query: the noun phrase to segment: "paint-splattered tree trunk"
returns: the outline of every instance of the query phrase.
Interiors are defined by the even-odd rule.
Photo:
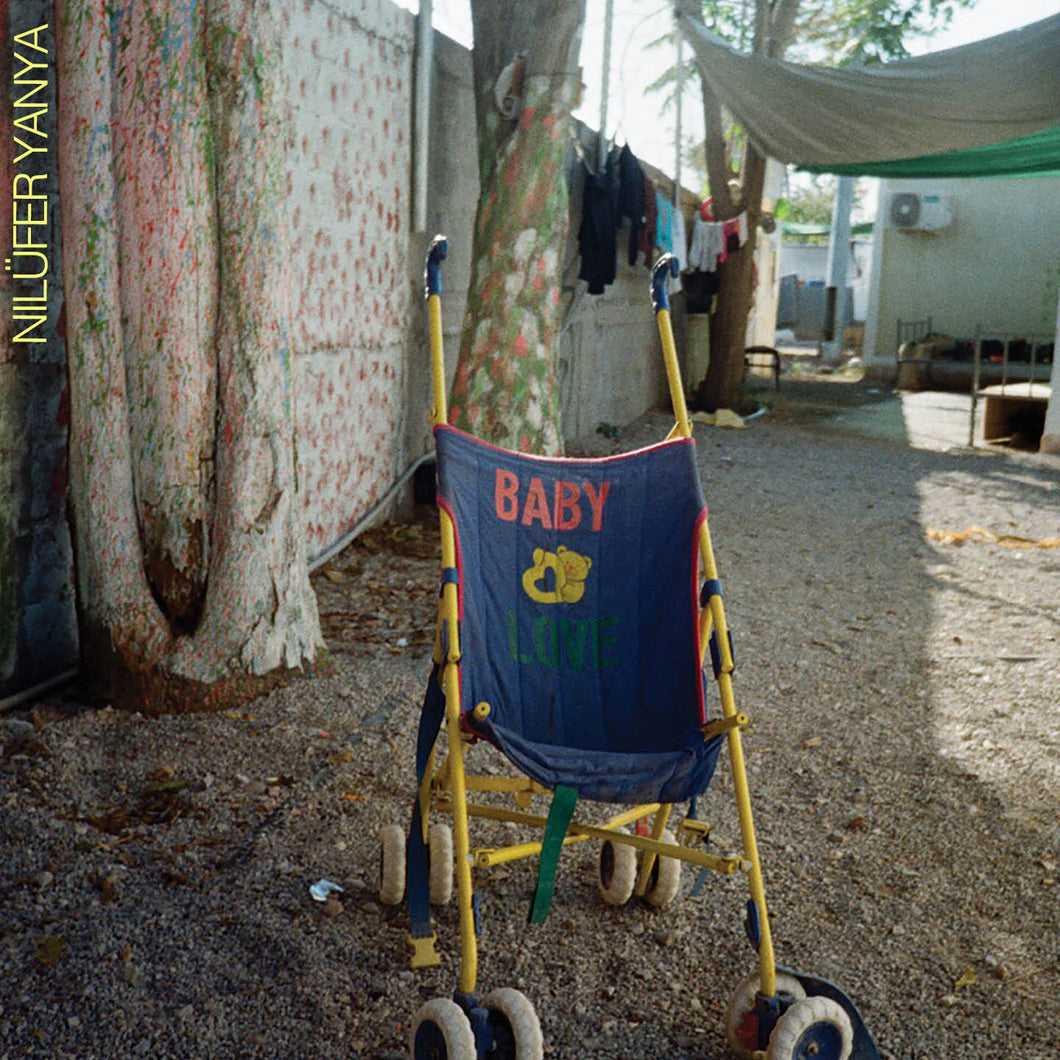
[[[296,491],[287,317],[288,287],[283,243],[285,184],[282,67],[275,4],[245,0],[189,5],[153,0],[120,10],[82,0],[58,0],[59,133],[67,339],[70,365],[70,472],[83,662],[97,692],[147,711],[215,708],[254,694],[314,658],[321,645],[316,606],[308,578]]]
[[[515,5],[496,4],[493,0],[477,0],[472,4],[475,40],[474,63],[481,190],[474,235],[472,277],[453,392],[452,422],[493,443],[526,451],[561,453],[563,446],[555,367],[563,312],[560,297],[561,276],[569,231],[569,210],[566,168],[570,111],[579,85],[577,64],[585,1],[547,0]],[[512,94],[517,100],[511,120],[500,113],[495,101],[495,86],[502,69],[517,55],[523,56],[516,64]]]

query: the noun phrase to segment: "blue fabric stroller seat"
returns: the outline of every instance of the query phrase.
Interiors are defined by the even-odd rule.
[[[691,439],[677,439],[618,456],[599,459],[542,458],[501,450],[446,425],[435,428],[440,503],[455,526],[460,607],[461,703],[465,726],[497,746],[523,773],[547,787],[568,786],[589,800],[618,803],[683,802],[704,790],[711,781],[723,737],[705,739],[699,728],[706,723],[699,625],[699,530],[706,513]],[[489,715],[477,719],[474,707],[488,702]]]

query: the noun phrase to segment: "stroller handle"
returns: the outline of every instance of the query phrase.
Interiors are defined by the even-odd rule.
[[[678,258],[670,253],[665,253],[657,260],[652,269],[651,291],[652,305],[655,312],[669,309],[669,300],[666,288],[667,280],[671,277],[677,278],[680,271],[680,263]]]
[[[442,235],[436,235],[432,242],[427,255],[425,267],[425,296],[441,295],[441,263],[447,258],[449,246],[448,239]]]

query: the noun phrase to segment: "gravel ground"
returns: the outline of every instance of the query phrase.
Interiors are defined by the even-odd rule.
[[[714,539],[737,649],[736,698],[754,720],[745,744],[779,962],[839,982],[858,1005],[888,1060],[1056,1060],[1060,1055],[1060,694],[1060,550],[972,540],[953,545],[928,533],[981,528],[1036,540],[1060,537],[1058,465],[1036,455],[927,451],[829,430],[825,405],[792,401],[740,432],[697,429]],[[457,938],[454,908],[437,913],[442,968],[414,974],[405,967],[404,910],[379,907],[376,897],[378,827],[408,818],[415,726],[428,660],[437,578],[430,513],[412,521],[362,538],[315,577],[334,667],[233,712],[151,720],[56,698],[4,720],[0,793],[0,1058],[398,1058],[418,1004],[455,987]],[[740,880],[716,877],[668,911],[605,907],[595,893],[595,851],[581,845],[563,858],[549,922],[531,930],[524,923],[535,867],[528,862],[483,874],[480,987],[519,986],[536,1002],[550,1058],[726,1058],[722,1027],[726,999],[754,962],[740,923],[746,892]],[[724,765],[702,807],[723,849],[737,840],[730,781]],[[649,415],[619,440],[628,446],[659,437],[669,421]],[[342,885],[341,901],[313,902],[308,886],[322,877]]]

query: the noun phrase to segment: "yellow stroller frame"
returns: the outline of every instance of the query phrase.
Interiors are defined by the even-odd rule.
[[[549,794],[550,789],[527,777],[501,777],[469,774],[466,759],[470,736],[461,719],[461,614],[457,583],[443,575],[434,661],[443,694],[448,754],[439,764],[433,737],[428,748],[421,746],[420,778],[413,828],[428,854],[431,900],[448,900],[455,866],[460,942],[459,985],[453,999],[434,999],[422,1007],[411,1028],[409,1047],[412,1058],[444,1057],[468,1060],[479,1057],[539,1060],[544,1051],[538,1019],[527,997],[513,989],[498,989],[480,999],[477,995],[478,955],[472,868],[487,868],[526,858],[556,859],[559,848],[593,839],[602,840],[600,885],[605,898],[619,903],[629,897],[629,876],[638,850],[643,856],[631,892],[661,906],[674,896],[682,863],[727,874],[744,873],[749,887],[749,932],[758,954],[758,971],[734,993],[727,1018],[727,1040],[740,1057],[785,1060],[814,1055],[824,1060],[873,1060],[878,1055],[854,1008],[841,992],[823,981],[777,970],[742,746],[748,716],[737,710],[733,690],[734,659],[709,528],[704,517],[697,530],[700,572],[710,590],[701,601],[698,617],[701,668],[710,643],[722,717],[701,727],[705,739],[726,735],[742,846],[742,856],[720,856],[706,850],[709,825],[685,815],[671,831],[672,804],[651,802],[625,808],[596,825],[560,816],[566,829],[549,839],[549,817],[529,812],[533,796]],[[656,263],[652,276],[652,298],[675,420],[668,439],[692,437],[671,322],[666,283],[678,270],[678,261],[668,254]],[[442,328],[440,266],[449,248],[443,237],[436,238],[427,257],[426,284],[433,389],[432,426],[447,425],[446,379]],[[394,905],[404,898],[406,869],[412,869],[413,845],[399,826],[388,826],[382,836],[381,900]],[[511,823],[545,832],[544,838],[500,847],[472,847],[469,826],[471,817]],[[440,964],[435,933],[425,928],[421,925],[407,936],[413,970]],[[443,573],[457,568],[457,536],[449,510],[439,506]],[[468,801],[473,792],[511,796],[516,808]],[[624,831],[622,826],[652,816],[650,836]],[[429,823],[432,812],[452,814],[452,831]],[[486,719],[491,707],[481,702],[472,711],[476,720]],[[414,902],[409,870],[409,903]],[[608,886],[620,892],[609,899]]]

